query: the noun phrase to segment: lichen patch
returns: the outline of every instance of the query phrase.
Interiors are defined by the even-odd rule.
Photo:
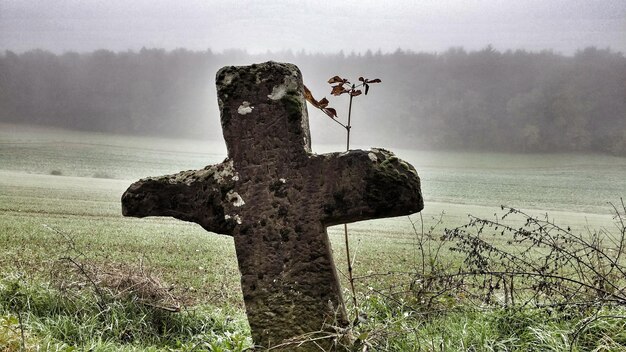
[[[217,166],[213,174],[213,177],[218,184],[222,184],[226,182],[229,177],[236,181],[234,178],[238,176],[234,168],[233,160],[230,160],[220,165],[224,167],[220,170]]]
[[[235,74],[225,74],[223,79],[222,81],[222,85],[228,85],[232,83],[233,79],[235,76]]]
[[[377,162],[378,160],[377,156],[374,153],[370,152],[369,154],[368,152],[368,156],[373,162]]]
[[[245,202],[239,194],[233,190],[230,190],[226,195],[228,201],[232,203],[234,207],[239,207],[244,206]]]
[[[236,214],[233,216],[226,214],[224,217],[225,220],[227,221],[232,219],[232,220],[236,221],[237,224],[242,224],[242,217],[240,215]]]
[[[240,115],[245,115],[250,113],[253,111],[254,107],[250,105],[250,103],[246,101],[245,101],[239,106],[238,110],[237,110]]]
[[[268,95],[268,98],[272,100],[280,100],[285,96],[288,91],[296,91],[298,88],[298,81],[292,76],[288,76],[284,78],[283,84],[279,85],[273,87],[272,93]]]

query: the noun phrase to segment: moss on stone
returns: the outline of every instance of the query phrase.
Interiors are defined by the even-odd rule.
[[[294,91],[287,91],[284,95],[279,101],[282,104],[287,115],[288,127],[289,132],[299,136],[303,133],[301,126],[302,118],[303,118],[302,114],[304,109],[302,98],[298,92]]]
[[[280,100],[284,107],[287,112],[289,121],[292,122],[299,120],[301,116],[303,108],[300,95],[295,91],[288,91]]]

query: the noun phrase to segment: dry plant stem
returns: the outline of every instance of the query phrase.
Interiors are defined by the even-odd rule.
[[[25,330],[22,312],[24,305],[28,306],[28,303],[23,303],[21,299],[17,299],[15,298],[22,297],[28,301],[28,297],[24,294],[19,292],[20,288],[21,288],[20,283],[22,277],[21,275],[17,277],[15,282],[12,286],[12,293],[13,299],[11,299],[10,305],[14,308],[17,315],[19,327],[20,337],[21,338],[20,343],[21,351],[26,351],[26,345]]]
[[[350,254],[348,234],[347,224],[344,224],[344,235],[346,247],[346,252],[348,268],[348,277],[352,293],[352,294],[353,303],[356,310],[358,308],[354,283],[354,279],[353,274],[351,261]]]
[[[409,217],[407,217],[411,225],[416,236],[417,244],[420,251],[421,257],[421,273],[422,277],[425,276],[426,265],[425,260],[426,257],[424,247],[424,226],[423,217],[421,212],[419,212],[420,220],[421,234],[417,229],[413,220]],[[415,272],[419,270],[414,259],[414,266]],[[414,258],[417,258],[417,254],[415,250],[415,242],[414,244]]]
[[[348,129],[348,127],[336,119],[333,119],[331,120],[338,124],[342,127],[346,129]]]
[[[623,250],[626,246],[626,222],[624,218],[626,208],[622,200],[621,209],[613,205],[618,233],[614,235],[604,230],[590,235],[576,234],[569,229],[561,227],[550,220],[533,217],[517,209],[501,207],[508,212],[501,219],[511,214],[521,214],[526,224],[519,228],[496,221],[472,217],[469,226],[475,230],[471,234],[461,228],[446,231],[447,240],[456,240],[455,249],[473,259],[466,263],[470,266],[465,270],[438,275],[438,279],[448,276],[484,278],[485,282],[478,289],[486,292],[488,299],[501,282],[504,291],[505,305],[525,307],[530,304],[536,307],[562,306],[601,307],[608,304],[620,306],[626,305],[626,288],[623,280],[626,276],[626,268],[623,261]],[[506,244],[521,246],[520,250],[514,253],[499,247],[479,237],[483,230],[510,237]],[[467,281],[460,280],[464,285],[468,285]],[[542,252],[541,256],[533,255]]]
[[[67,261],[77,268],[85,278],[89,281],[93,288],[98,298],[97,304],[103,313],[106,309],[105,297],[103,292],[100,289],[98,285],[88,272],[85,270],[84,265],[78,262],[74,258],[67,256],[69,257],[62,257],[58,259],[62,261]]]
[[[25,332],[24,325],[23,321],[22,314],[21,310],[17,312],[18,318],[19,326],[21,337],[21,351],[26,351],[25,338]]]
[[[348,277],[352,294],[353,304],[356,311],[358,308],[353,274],[352,263],[350,256],[349,241],[347,224],[344,224],[344,235],[348,268]],[[348,116],[348,122],[345,128],[347,133],[346,138],[346,151],[349,151],[350,147],[351,111],[353,95],[350,95],[349,109]]]
[[[351,110],[353,97],[354,96],[350,95],[349,105],[348,120],[347,125],[345,126],[347,133],[346,142],[346,146],[347,144],[346,150],[349,151],[350,147],[350,141],[351,121]],[[354,84],[353,87],[354,89]]]

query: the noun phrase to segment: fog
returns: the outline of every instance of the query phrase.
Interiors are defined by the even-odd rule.
[[[380,145],[426,149],[466,149],[522,152],[589,151],[626,155],[626,57],[626,1],[396,1],[384,6],[376,1],[277,1],[255,2],[233,1],[59,1],[53,2],[0,0],[0,122],[30,124],[115,133],[209,139],[221,139],[213,76],[219,67],[271,60],[293,62],[301,68],[304,79],[318,99],[331,94],[326,79],[337,74],[353,80],[361,76],[382,79],[383,83],[355,101],[354,144],[363,146]],[[320,112],[309,106],[314,143],[340,143],[343,132]],[[348,103],[344,96],[330,101],[344,119]]]
[[[253,54],[286,50],[329,53],[374,50],[391,53],[397,49],[429,52],[446,50],[451,47],[462,46],[469,50],[480,49],[489,44],[500,50],[515,49],[538,50],[549,49],[566,54],[573,54],[576,50],[587,46],[608,47],[618,51],[626,51],[626,0],[521,0],[511,1],[491,0],[433,0],[423,1],[401,0],[383,2],[375,0],[323,1],[298,1],[282,0],[264,1],[198,0],[179,1],[173,0],[106,0],[81,1],[77,0],[42,1],[36,0],[0,0],[0,48],[19,52],[39,48],[59,53],[64,51],[123,50],[153,47],[168,49],[183,48],[197,50],[243,49]]]

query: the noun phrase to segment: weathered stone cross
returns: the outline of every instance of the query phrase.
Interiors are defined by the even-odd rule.
[[[265,347],[275,346],[287,339],[318,331],[328,331],[330,326],[345,326],[347,322],[341,291],[326,230],[328,226],[368,219],[405,215],[420,211],[423,207],[419,178],[414,168],[383,149],[362,150],[318,155],[311,153],[309,126],[301,74],[295,65],[270,62],[262,64],[240,67],[225,67],[217,73],[218,99],[224,136],[229,156],[223,163],[172,175],[142,179],[131,185],[122,197],[123,214],[127,216],[169,216],[199,224],[208,231],[233,236],[235,244],[246,310],[255,343]],[[298,348],[318,350],[316,346],[304,344]],[[330,342],[317,342],[323,346],[330,346]]]

